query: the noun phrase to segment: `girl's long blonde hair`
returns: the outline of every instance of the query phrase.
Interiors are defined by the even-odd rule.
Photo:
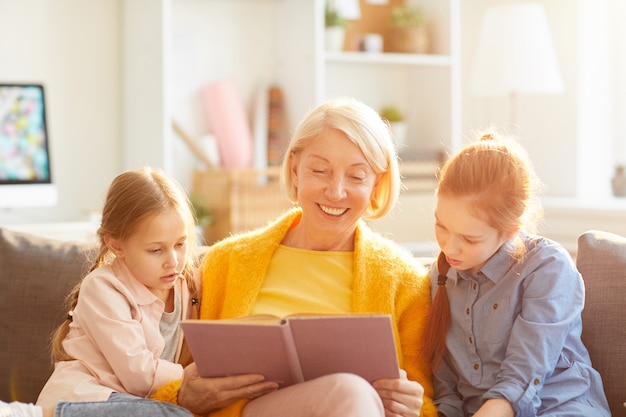
[[[111,262],[114,256],[104,242],[105,235],[120,240],[125,240],[135,232],[137,226],[142,220],[169,209],[173,209],[177,211],[187,224],[188,234],[188,255],[180,277],[185,279],[193,299],[196,299],[198,290],[193,277],[193,272],[197,262],[197,256],[198,250],[195,235],[195,215],[186,193],[180,185],[160,171],[148,167],[140,169],[127,171],[117,176],[110,185],[103,208],[101,224],[97,232],[98,238],[100,243],[99,250],[89,272]],[[66,299],[68,315],[66,319],[54,332],[52,338],[51,355],[54,362],[74,359],[65,352],[62,343],[69,331],[69,327],[72,320],[72,313],[78,302],[81,280],[74,287]]]
[[[472,215],[482,220],[498,231],[501,236],[506,236],[511,230],[522,229],[530,233],[536,232],[537,223],[543,213],[539,200],[540,182],[535,174],[533,166],[525,150],[516,142],[509,138],[499,137],[492,131],[481,136],[479,140],[469,144],[448,160],[440,170],[437,189],[437,196],[461,197],[471,202]],[[450,308],[446,287],[447,273],[450,267],[443,253],[440,253],[437,263],[438,276],[437,289],[425,335],[425,355],[432,360],[433,369],[437,368],[444,356],[446,337],[450,320]],[[526,248],[518,235],[512,241],[514,248],[510,255],[519,261],[524,257]]]

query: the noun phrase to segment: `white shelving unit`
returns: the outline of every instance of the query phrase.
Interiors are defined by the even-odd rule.
[[[390,53],[368,53],[352,51],[344,52],[326,52],[325,54],[327,63],[331,63],[336,62],[387,65],[424,66],[452,67],[452,57],[448,55],[420,54]]]
[[[207,130],[198,112],[199,101],[194,92],[207,83],[228,75],[237,78],[249,109],[259,84],[276,82],[284,92],[289,129],[293,128],[310,108],[332,96],[347,95],[357,97],[375,108],[393,103],[405,112],[409,131],[408,148],[401,156],[405,161],[419,155],[457,149],[460,144],[460,72],[459,68],[460,0],[406,0],[423,8],[431,22],[432,54],[410,54],[353,52],[327,53],[324,49],[324,0],[205,0],[136,0],[124,3],[124,87],[126,163],[128,167],[145,164],[163,167],[186,185],[193,167],[193,156],[186,160],[178,155],[170,121],[175,116],[195,138]],[[400,227],[405,233],[399,237],[395,231],[389,232],[399,240],[429,238],[422,232]],[[405,197],[402,207],[406,214],[414,210]],[[181,90],[189,92],[187,97],[179,98]]]
[[[412,159],[420,154],[454,150],[460,147],[461,99],[459,62],[460,0],[422,0],[411,2],[424,10],[431,21],[430,33],[433,46],[430,54],[343,52],[323,52],[323,98],[339,95],[351,95],[362,99],[373,107],[378,108],[388,105],[396,105],[405,113],[409,127],[409,147],[403,159]],[[323,6],[324,0],[318,0]]]

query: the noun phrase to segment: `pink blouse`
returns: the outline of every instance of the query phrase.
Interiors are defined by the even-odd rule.
[[[115,260],[112,265],[102,267],[88,274],[81,285],[78,304],[74,310],[70,330],[63,343],[65,350],[74,360],[57,362],[53,373],[40,394],[36,404],[46,407],[55,405],[59,401],[106,401],[112,392],[127,393],[147,398],[157,389],[167,383],[182,378],[183,366],[159,358],[165,346],[159,328],[159,323],[165,307],[164,303],[133,277],[122,262]],[[191,303],[187,286],[184,280],[180,279],[175,283],[182,294],[182,317],[188,317]],[[176,351],[176,359],[180,354],[183,338],[181,331]]]

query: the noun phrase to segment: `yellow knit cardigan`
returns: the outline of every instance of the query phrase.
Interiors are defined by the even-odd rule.
[[[352,305],[354,313],[382,313],[391,315],[400,365],[407,373],[409,379],[419,382],[425,389],[424,404],[421,415],[425,417],[435,417],[437,413],[433,400],[433,391],[431,369],[427,361],[419,355],[422,345],[423,332],[431,303],[430,287],[427,271],[418,264],[413,257],[390,241],[371,231],[363,222],[359,222],[355,233],[354,274]],[[268,226],[249,232],[230,237],[213,245],[204,257],[201,266],[203,289],[200,319],[232,318],[250,314],[264,279],[266,271],[274,252],[291,226],[301,218],[301,210],[297,208],[289,211]],[[181,381],[177,381],[163,387],[156,392],[153,398],[176,404]],[[246,400],[242,400],[230,406],[212,413],[210,417],[239,417]]]

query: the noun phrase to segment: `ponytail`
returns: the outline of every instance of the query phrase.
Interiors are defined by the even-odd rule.
[[[437,269],[438,273],[437,284],[437,288],[429,317],[426,325],[425,334],[425,341],[423,353],[431,363],[433,371],[437,368],[443,359],[446,348],[446,339],[451,317],[449,301],[446,286],[447,276],[450,266],[447,261],[444,253],[440,252],[437,261]]]
[[[53,332],[51,343],[51,358],[53,363],[60,361],[72,360],[73,358],[68,355],[63,347],[62,343],[69,331],[69,327],[73,319],[73,311],[77,304],[79,291],[82,282],[82,278],[74,287],[67,297],[66,304],[69,306],[66,318],[62,324]]]
[[[66,303],[67,314],[65,320],[54,331],[51,338],[51,358],[53,363],[61,361],[65,361],[74,359],[66,353],[62,343],[69,331],[70,325],[73,320],[73,313],[78,301],[79,293],[82,282],[82,278],[73,288],[66,298],[65,305]],[[103,243],[100,248],[99,252],[94,263],[88,272],[91,272],[98,268],[106,263],[107,259],[110,255],[107,246]]]

